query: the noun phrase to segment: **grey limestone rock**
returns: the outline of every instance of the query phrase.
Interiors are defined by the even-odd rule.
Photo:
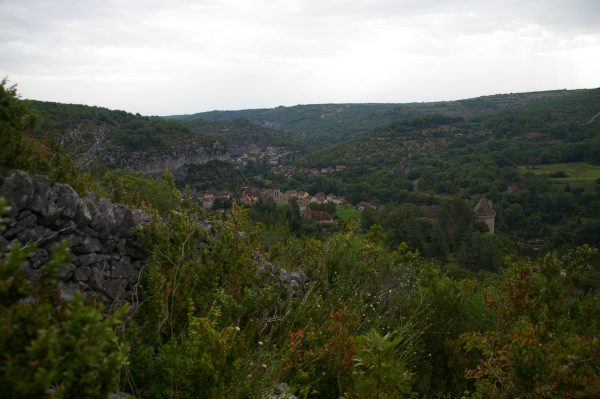
[[[75,232],[77,228],[76,224],[71,220],[67,220],[58,227],[57,231],[61,234],[69,234]]]
[[[68,281],[71,277],[73,274],[74,269],[75,271],[75,266],[71,263],[69,263],[62,266],[59,271],[58,276],[59,279],[64,281]]]
[[[115,227],[115,213],[113,205],[108,199],[101,198],[96,205],[97,213],[93,215],[93,221],[91,226],[101,234],[111,233]]]
[[[291,280],[291,277],[289,272],[282,268],[280,268],[279,271],[279,281],[285,285],[289,284]]]
[[[34,196],[34,190],[32,181],[30,176],[25,172],[18,170],[11,169],[4,172],[3,176],[2,185],[0,188],[0,197],[3,197],[9,200],[9,205],[11,208],[7,213],[7,217],[16,217],[20,212],[26,208]]]
[[[276,386],[266,395],[261,399],[299,399],[295,395],[290,392],[291,391],[289,387],[286,383],[281,383]]]
[[[148,215],[144,211],[139,209],[136,209],[132,211],[135,224],[138,225],[143,225],[151,221]]]
[[[47,176],[39,175],[32,175],[31,178],[33,185],[34,192],[34,196],[29,204],[28,208],[35,213],[39,215],[43,215],[46,213],[49,193],[49,179]]]
[[[302,285],[306,284],[308,281],[308,277],[302,272],[292,272],[290,276],[291,280],[294,280],[298,282]]]
[[[28,259],[30,262],[32,268],[34,269],[38,269],[38,268],[49,260],[49,256],[47,251],[45,249],[41,248],[36,248],[36,250],[31,254],[30,254]]]
[[[100,290],[103,284],[104,280],[104,272],[98,268],[97,267],[93,267],[92,269],[91,267],[91,272],[87,281],[88,285],[94,290]]]
[[[74,283],[68,283],[66,284],[62,282],[59,282],[59,288],[61,292],[61,298],[64,300],[69,301],[73,301],[73,294],[77,291],[79,290],[79,285]]]
[[[107,255],[95,253],[88,253],[90,254],[85,254],[78,256],[78,260],[79,266],[100,265],[107,261],[109,257]]]
[[[101,291],[114,301],[115,300],[123,297],[124,292],[127,285],[127,279],[123,278],[118,278],[116,279],[110,279],[104,280],[103,285],[102,283]]]
[[[82,266],[75,269],[73,275],[73,279],[76,281],[81,282],[87,282],[91,274],[91,270],[93,270],[88,266]]]
[[[76,254],[83,254],[98,253],[103,252],[103,247],[100,242],[97,238],[88,237],[84,236],[84,238],[74,246],[72,248],[72,252]]]
[[[107,309],[123,303],[133,294],[131,290],[136,285],[145,265],[151,258],[151,252],[136,241],[132,230],[151,220],[143,210],[132,210],[125,205],[112,203],[103,197],[96,203],[94,193],[88,193],[81,199],[70,186],[63,184],[49,185],[49,177],[38,175],[29,176],[25,171],[9,170],[4,173],[0,188],[0,195],[11,200],[12,212],[4,218],[7,229],[0,239],[0,248],[5,251],[18,242],[22,245],[37,244],[37,248],[20,267],[33,282],[40,278],[44,265],[51,259],[51,248],[66,238],[70,239],[71,263],[62,266],[58,275],[64,297],[69,300],[77,288],[86,291],[93,298],[107,302]]]
[[[80,205],[77,210],[75,217],[73,218],[73,222],[76,224],[77,228],[82,228],[87,226],[92,223],[92,217],[87,203],[81,200],[80,201]]]
[[[50,188],[49,192],[48,201],[45,214],[40,218],[40,222],[45,225],[48,226],[55,222],[60,218],[73,219],[77,213],[78,209],[81,205],[81,200],[73,188],[65,184],[56,183]]]
[[[110,274],[111,278],[129,278],[136,274],[133,269],[131,263],[127,257],[123,257],[126,258],[122,261],[115,260],[111,261],[111,270]]]
[[[124,237],[132,237],[133,235],[132,229],[135,225],[134,217],[132,212],[128,206],[121,204],[114,204],[115,224],[115,228],[112,233]]]
[[[28,228],[34,226],[36,221],[37,221],[37,217],[29,211],[24,211],[29,213],[29,215],[17,221],[15,225],[4,233],[4,237],[11,238]]]
[[[58,233],[47,228],[43,226],[38,225],[34,227],[24,230],[17,235],[17,239],[22,243],[26,244],[30,242],[35,242],[38,246],[42,246],[48,243],[53,243],[58,235]]]

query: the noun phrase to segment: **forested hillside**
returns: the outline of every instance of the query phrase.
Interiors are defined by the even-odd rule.
[[[193,132],[188,128],[178,123],[157,117],[151,117],[98,107],[93,107],[82,105],[35,101],[33,100],[28,102],[30,108],[37,111],[40,117],[40,133],[44,134],[50,131],[70,132],[74,130],[80,131],[86,135],[80,139],[84,142],[93,141],[99,133],[103,135],[107,146],[121,146],[128,150],[141,150],[145,151],[160,150],[170,147],[182,148],[193,142],[200,147],[210,149],[217,140],[213,137]]]
[[[210,121],[202,119],[173,119],[194,131],[204,134],[210,135],[221,138],[234,145],[242,145],[250,143],[279,147],[287,147],[305,151],[309,148],[305,143],[293,140],[291,136],[286,132],[280,130],[250,122],[245,117],[231,120],[222,120]]]
[[[108,170],[127,167],[161,176],[165,169],[171,170],[179,184],[188,184],[193,187],[218,184],[222,186],[228,182],[238,181],[239,177],[230,164],[211,163],[212,167],[204,167],[206,163],[217,160],[230,162],[240,155],[270,147],[282,152],[284,147],[303,152],[308,149],[304,143],[293,143],[285,132],[251,123],[246,120],[208,122],[203,120],[194,120],[185,125],[177,121],[156,117],[150,117],[97,107],[36,101],[28,101],[28,107],[39,115],[35,138],[54,151],[67,153],[99,177]]]
[[[500,112],[491,112],[472,118],[454,117],[442,114],[402,119],[378,127],[352,142],[339,145],[310,155],[307,162],[316,164],[341,163],[353,165],[379,165],[397,162],[403,157],[417,155],[425,157],[442,157],[482,152],[484,146],[489,148],[486,152],[500,151],[503,156],[509,156],[511,161],[520,164],[583,160],[594,161],[591,147],[585,155],[581,151],[598,133],[599,120],[589,121],[600,111],[600,89],[570,93],[560,98],[545,101],[535,105],[523,106]],[[565,153],[559,159],[557,152]]]
[[[440,114],[450,116],[471,117],[482,113],[512,108],[573,94],[573,91],[556,91],[495,95],[465,100],[445,102],[397,104],[337,104],[282,106],[271,109],[207,112],[190,115],[179,115],[167,117],[175,120],[192,121],[198,119],[211,120],[231,120],[239,118],[245,118],[254,123],[279,129],[290,133],[293,138],[319,148],[327,147],[335,143],[349,140],[371,130],[376,127],[393,121],[421,115]]]

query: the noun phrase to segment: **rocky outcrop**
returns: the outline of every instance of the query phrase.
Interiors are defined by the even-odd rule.
[[[305,292],[310,284],[309,278],[302,272],[291,272],[291,273],[284,269],[276,266],[270,262],[268,262],[263,254],[257,252],[253,254],[253,259],[257,266],[257,273],[262,279],[261,284],[270,281],[276,281],[278,286],[282,287],[285,294],[284,302],[289,302],[290,300],[299,298],[302,293]]]
[[[172,149],[172,151],[159,154],[139,153],[135,152],[128,154],[124,154],[113,153],[110,158],[106,159],[107,164],[122,168],[127,167],[153,175],[161,175],[167,169],[177,176],[177,171],[187,165],[192,165],[205,164],[213,160],[229,161],[231,155],[228,148],[219,146],[216,144],[210,153],[206,152],[204,148],[191,148],[184,151]]]
[[[35,242],[36,248],[21,268],[34,280],[38,277],[44,264],[51,259],[52,247],[68,238],[72,261],[61,268],[58,276],[63,298],[69,299],[77,289],[109,305],[120,306],[125,302],[132,303],[141,271],[150,258],[150,251],[140,246],[134,236],[134,229],[150,220],[142,210],[132,210],[123,204],[114,204],[104,198],[96,200],[92,192],[81,198],[70,186],[63,184],[49,185],[48,176],[30,175],[22,171],[10,170],[5,172],[0,190],[0,196],[8,199],[11,208],[5,218],[6,229],[2,233],[0,248],[5,251],[11,244],[20,243],[25,246]]]
[[[182,181],[185,177],[184,165],[193,165],[204,164],[214,160],[228,161],[231,156],[231,147],[216,139],[211,146],[204,143],[197,143],[193,140],[186,144],[185,148],[165,145],[159,148],[148,148],[143,151],[133,151],[109,139],[111,127],[105,126],[80,130],[74,129],[66,133],[65,141],[77,144],[78,148],[77,159],[84,167],[98,160],[112,169],[121,168],[130,168],[136,171],[144,172],[154,176],[161,176],[167,168],[177,179]]]

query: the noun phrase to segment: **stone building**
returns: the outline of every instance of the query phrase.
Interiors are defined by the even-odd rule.
[[[487,200],[484,196],[482,198],[475,208],[475,212],[477,216],[477,220],[485,222],[489,228],[489,233],[494,234],[495,220],[496,213],[492,207],[492,200]]]

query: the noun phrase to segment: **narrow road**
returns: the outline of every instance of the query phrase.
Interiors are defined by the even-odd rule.
[[[599,113],[592,117],[592,118],[589,122],[581,124],[580,126],[581,126],[585,125],[590,124],[594,121],[596,117],[600,116],[600,111]]]

